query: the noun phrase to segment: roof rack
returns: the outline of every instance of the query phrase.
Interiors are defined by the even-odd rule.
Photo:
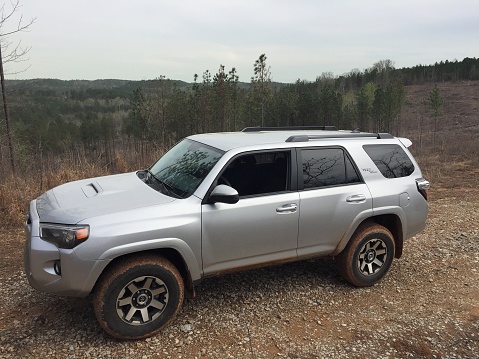
[[[259,126],[257,127],[247,127],[242,130],[242,132],[249,132],[272,131],[290,131],[311,130],[316,130],[333,131],[337,131],[337,130],[336,126],[295,126],[263,127]]]
[[[395,137],[388,133],[357,133],[353,132],[349,133],[342,133],[335,134],[313,135],[301,135],[291,136],[284,142],[307,142],[310,140],[322,139],[339,138],[357,138],[366,137],[380,139],[391,139]]]

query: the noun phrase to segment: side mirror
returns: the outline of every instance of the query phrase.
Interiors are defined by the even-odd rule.
[[[214,188],[209,197],[209,202],[212,203],[217,203],[217,202],[221,203],[234,204],[238,202],[239,200],[239,195],[237,191],[233,188],[229,186],[222,184],[220,184]]]

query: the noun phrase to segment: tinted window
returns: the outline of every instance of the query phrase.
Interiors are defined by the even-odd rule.
[[[390,144],[392,145],[364,145],[363,148],[376,165],[377,167],[384,177],[389,178],[393,178],[409,176],[414,170],[414,166],[410,159],[403,149],[398,145]]]
[[[240,196],[244,196],[257,195],[284,191],[288,189],[288,178],[290,158],[290,151],[283,152],[269,152],[245,154],[238,157],[230,163],[218,180],[218,183],[223,183],[228,184],[237,190]]]
[[[344,150],[339,148],[327,148],[323,149],[309,149],[301,151],[303,172],[304,189],[345,184],[359,182],[360,180],[358,175],[348,156],[346,156]]]

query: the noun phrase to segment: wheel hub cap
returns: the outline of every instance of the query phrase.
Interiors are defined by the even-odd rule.
[[[150,304],[152,297],[152,295],[150,291],[145,289],[142,289],[138,291],[132,296],[132,304],[137,308],[142,308],[146,307]]]
[[[132,325],[143,325],[151,322],[156,319],[162,314],[168,303],[169,297],[168,289],[165,283],[160,279],[156,277],[145,276],[136,278],[123,287],[118,295],[116,303],[116,308],[117,314],[122,321]]]
[[[369,263],[373,262],[376,257],[376,254],[375,250],[371,249],[367,251],[365,257],[366,262]]]
[[[378,272],[383,266],[386,261],[388,255],[387,251],[387,247],[384,241],[380,239],[371,239],[360,250],[358,258],[357,263],[358,268],[361,274],[368,276],[372,275]]]

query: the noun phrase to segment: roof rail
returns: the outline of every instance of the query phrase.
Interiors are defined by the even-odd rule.
[[[380,139],[390,139],[394,138],[394,136],[388,133],[377,133],[377,138]]]
[[[311,130],[318,130],[333,131],[337,131],[337,130],[336,126],[290,126],[268,127],[263,127],[257,126],[259,127],[247,127],[242,130],[242,132],[249,132],[272,131],[290,131]]]
[[[339,138],[361,138],[366,137],[380,139],[391,139],[395,137],[388,133],[356,133],[354,132],[346,133],[341,133],[335,134],[313,135],[301,135],[291,136],[284,142],[307,142],[310,140],[322,139]]]

